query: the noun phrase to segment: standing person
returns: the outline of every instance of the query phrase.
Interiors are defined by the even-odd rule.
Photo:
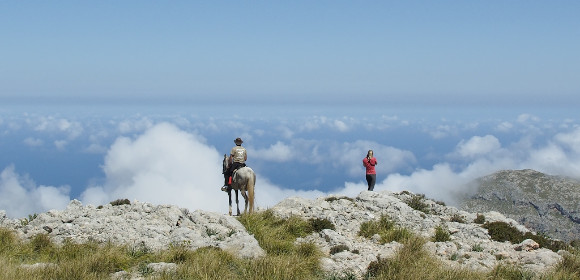
[[[368,186],[368,191],[373,191],[376,181],[376,173],[375,166],[377,165],[377,161],[375,157],[372,155],[374,154],[372,150],[369,150],[366,157],[363,160],[363,164],[366,169],[366,178]]]
[[[226,191],[227,189],[229,178],[233,173],[237,169],[246,166],[245,162],[247,159],[247,153],[245,148],[241,146],[243,142],[241,138],[237,137],[234,141],[235,145],[231,150],[229,158],[229,167],[225,175],[225,180],[224,187],[222,187],[222,190]]]

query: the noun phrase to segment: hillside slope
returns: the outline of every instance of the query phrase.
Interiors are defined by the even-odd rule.
[[[546,234],[551,237],[568,242],[580,238],[580,182],[573,179],[557,176],[553,176],[532,170],[505,170],[480,178],[476,182],[479,186],[476,194],[463,200],[459,208],[469,212],[478,212],[497,211],[514,220],[534,231]]]

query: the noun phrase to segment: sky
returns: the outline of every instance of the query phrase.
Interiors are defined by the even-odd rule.
[[[257,172],[257,205],[266,208],[289,196],[296,195],[313,198],[332,193],[354,196],[366,188],[361,160],[371,148],[379,160],[376,190],[412,190],[452,204],[456,193],[470,193],[469,181],[497,170],[531,168],[551,174],[576,177],[580,175],[580,130],[577,109],[580,104],[580,4],[576,1],[303,1],[274,2],[222,1],[173,1],[166,3],[151,1],[0,1],[0,207],[12,218],[63,207],[73,198],[88,204],[103,204],[118,198],[179,205],[187,208],[227,212],[226,195],[221,191],[221,158],[230,150],[236,137],[242,137],[249,154],[248,164]]]

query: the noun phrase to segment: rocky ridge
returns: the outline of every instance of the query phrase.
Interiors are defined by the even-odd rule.
[[[135,201],[129,204],[118,205],[114,206],[110,204],[98,207],[91,205],[83,206],[79,200],[72,200],[64,211],[53,210],[40,214],[30,222],[26,223],[21,220],[8,219],[4,211],[0,211],[0,226],[15,229],[22,239],[29,239],[38,234],[48,234],[55,243],[60,244],[67,239],[79,243],[90,241],[109,242],[154,250],[166,249],[172,244],[184,245],[191,249],[196,249],[209,246],[214,246],[230,252],[239,257],[252,258],[263,256],[265,252],[260,248],[255,238],[247,233],[243,225],[235,218],[216,213],[199,210],[191,212],[187,209],[171,205],[156,205]]]
[[[381,244],[376,236],[369,239],[357,235],[363,222],[379,220],[381,215],[386,215],[398,225],[427,238],[431,238],[439,225],[449,229],[451,242],[429,242],[424,246],[435,256],[452,266],[481,270],[489,270],[501,263],[512,264],[534,271],[542,271],[558,263],[564,251],[557,253],[537,246],[531,239],[518,244],[492,241],[486,229],[473,222],[477,215],[425,199],[430,211],[426,213],[413,209],[406,202],[415,195],[407,192],[400,193],[363,191],[355,198],[336,196],[321,197],[313,200],[296,197],[287,198],[270,209],[279,217],[295,215],[305,218],[327,219],[335,225],[335,229],[323,229],[295,242],[312,242],[318,245],[325,254],[321,264],[325,271],[336,273],[354,273],[361,276],[372,261],[393,256],[402,245],[396,242]],[[92,240],[147,247],[154,250],[166,248],[171,244],[180,243],[195,249],[208,246],[215,246],[244,258],[259,258],[265,254],[253,236],[248,233],[235,217],[199,210],[193,212],[170,205],[154,205],[137,201],[125,205],[96,207],[90,205],[84,206],[74,199],[64,211],[54,210],[40,214],[28,223],[7,218],[4,212],[0,211],[0,226],[14,229],[23,238],[30,238],[39,233],[47,233],[57,244],[67,239],[77,242]],[[501,221],[512,225],[524,233],[529,229],[497,212],[484,212],[486,222]],[[349,249],[336,253],[331,253],[331,247],[342,245]],[[465,222],[453,222],[451,218],[461,216]]]
[[[500,212],[532,230],[546,234],[551,237],[569,242],[575,239],[580,239],[580,182],[569,178],[548,175],[534,170],[528,169],[524,170],[503,170],[481,178],[475,181],[478,187],[477,193],[463,200],[459,208],[471,212],[485,212],[493,209]]]

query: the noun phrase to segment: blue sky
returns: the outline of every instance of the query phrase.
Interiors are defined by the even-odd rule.
[[[534,105],[577,105],[580,38],[580,4],[576,1],[425,1],[298,1],[276,2],[216,1],[173,1],[169,3],[150,1],[101,1],[80,3],[73,1],[1,1],[0,6],[0,22],[2,38],[0,97],[4,99],[35,100],[60,102],[87,101],[133,102],[214,103],[241,99],[249,103],[344,104],[377,102],[400,105],[437,104],[504,105],[508,103]]]
[[[361,159],[372,148],[379,159],[377,190],[410,190],[452,203],[454,192],[469,192],[466,182],[500,169],[532,168],[552,174],[575,176],[580,173],[580,123],[577,109],[580,104],[580,18],[580,4],[576,1],[306,1],[276,2],[174,1],[167,3],[148,1],[104,1],[79,3],[74,1],[1,1],[0,12],[0,207],[13,217],[64,207],[73,198],[92,204],[102,204],[121,197],[226,212],[226,197],[219,191],[221,159],[237,137],[243,137],[250,154],[249,164],[258,172],[258,205],[265,208],[290,195],[315,197],[329,193],[355,195],[365,188]]]

